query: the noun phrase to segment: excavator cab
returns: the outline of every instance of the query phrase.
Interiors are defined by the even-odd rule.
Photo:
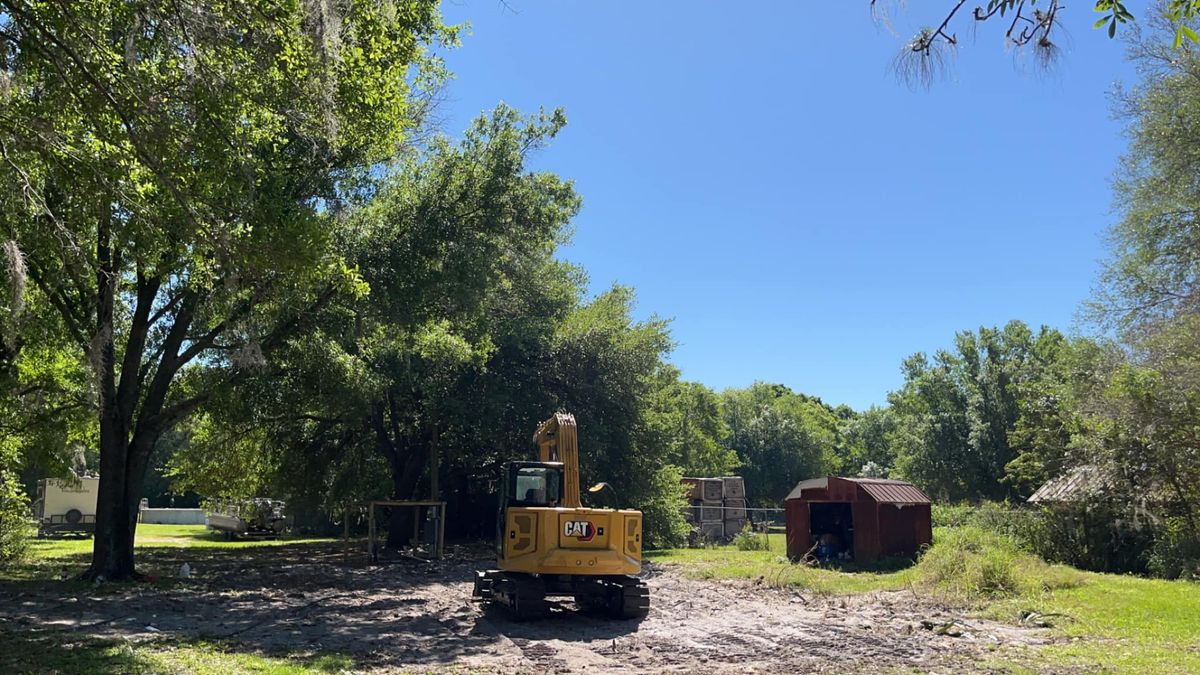
[[[503,465],[500,497],[497,515],[497,532],[501,533],[505,531],[506,515],[510,507],[556,507],[562,504],[563,467],[561,463],[553,462],[511,462]],[[506,541],[503,536],[498,536],[496,545],[498,558],[503,558],[505,554],[504,548]]]
[[[546,613],[546,596],[573,596],[581,608],[621,618],[642,617],[648,612],[649,598],[645,584],[635,576],[641,570],[642,514],[634,510],[585,508],[580,502],[579,457],[574,416],[561,412],[540,425],[533,438],[541,461],[521,461],[504,464],[497,518],[497,569],[477,572],[474,596],[509,607],[520,618],[533,618]]]
[[[553,462],[512,462],[504,466],[504,484],[506,488],[501,500],[501,511],[508,505],[538,507],[556,507],[562,505],[563,493],[563,467],[561,463]]]

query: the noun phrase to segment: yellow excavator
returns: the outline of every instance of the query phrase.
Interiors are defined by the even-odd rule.
[[[504,465],[498,516],[497,569],[477,572],[473,594],[476,598],[505,606],[519,619],[533,619],[547,614],[547,596],[573,597],[582,610],[611,617],[629,619],[646,616],[649,608],[649,589],[636,575],[640,572],[642,547],[642,513],[634,510],[589,508],[581,506],[579,456],[576,421],[570,413],[560,413],[540,424],[533,438],[540,460],[511,462]],[[590,490],[595,493],[607,486],[603,482]]]

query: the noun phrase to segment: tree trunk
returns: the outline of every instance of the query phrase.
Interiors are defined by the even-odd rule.
[[[134,531],[129,526],[128,474],[129,444],[129,414],[123,410],[117,393],[113,316],[118,264],[110,247],[109,223],[101,221],[97,241],[97,332],[93,346],[93,357],[100,393],[100,475],[91,567],[82,575],[87,580],[125,580],[136,578],[133,559]]]
[[[398,500],[413,500],[416,496],[416,489],[425,465],[428,448],[426,444],[419,442],[413,442],[407,446],[403,452],[395,452],[388,458],[391,462],[393,487],[392,498]],[[393,509],[390,516],[386,546],[390,548],[398,548],[415,544],[412,539],[415,519],[421,515],[416,508],[404,507]]]
[[[128,482],[128,444],[122,436],[113,429],[114,423],[102,418],[100,444],[100,476],[92,561],[91,565],[82,577],[87,580],[105,580],[114,581],[136,579],[137,575],[134,566],[133,547],[135,531],[130,525],[131,520],[136,521],[136,511],[131,516],[129,495],[131,491]]]
[[[95,525],[92,562],[81,578],[120,581],[140,578],[134,567],[134,544],[141,491],[151,450],[165,424],[160,418],[170,381],[179,366],[178,349],[189,326],[194,306],[185,302],[165,340],[162,357],[145,401],[141,401],[143,389],[140,371],[150,326],[150,314],[162,281],[143,277],[140,266],[137,275],[136,296],[119,372],[116,363],[114,310],[117,284],[122,267],[120,250],[111,247],[111,223],[105,220],[98,226],[97,249],[97,332],[93,342],[93,358],[100,394],[100,476]]]

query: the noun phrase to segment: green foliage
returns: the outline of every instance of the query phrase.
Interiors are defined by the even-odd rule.
[[[826,475],[837,468],[841,421],[834,411],[816,398],[794,393],[785,386],[756,383],[747,389],[729,389],[722,393],[723,413],[730,432],[725,444],[736,452],[742,467],[738,470],[746,480],[747,498],[754,505],[775,507],[799,480]]]
[[[967,526],[940,532],[934,545],[922,555],[914,570],[914,582],[948,598],[971,602],[1007,597],[1035,597],[1047,591],[1079,584],[1082,580],[1077,573],[1061,568],[1053,568],[1035,556],[1022,550],[1012,538],[976,527]]]
[[[770,541],[767,533],[763,533],[755,532],[748,522],[743,528],[733,539],[731,543],[734,547],[741,551],[765,551],[770,550]]]
[[[580,300],[575,270],[552,260],[553,247],[580,203],[569,183],[551,174],[527,171],[528,155],[554,137],[566,121],[560,111],[524,117],[504,105],[474,122],[459,143],[438,137],[424,149],[399,158],[367,203],[344,214],[337,247],[362,280],[361,292],[341,294],[322,311],[315,331],[290,341],[269,358],[268,368],[247,378],[238,396],[221,400],[211,433],[202,434],[191,462],[177,465],[177,475],[207,473],[209,483],[225,483],[201,446],[228,437],[224,452],[239,457],[232,464],[257,472],[258,481],[333,509],[346,500],[415,496],[435,444],[449,465],[477,468],[495,459],[479,450],[499,440],[526,439],[536,420],[555,408],[541,376],[552,356],[555,329]]]
[[[643,511],[643,535],[646,549],[676,548],[686,544],[689,528],[683,516],[683,508],[686,504],[685,496],[686,490],[681,484],[682,473],[677,467],[666,465],[654,473],[649,485],[635,507]]]
[[[266,430],[240,425],[223,426],[213,415],[204,414],[188,425],[190,432],[186,444],[168,460],[167,475],[173,479],[172,486],[177,493],[192,491],[211,499],[224,500],[255,497],[263,494],[264,480],[274,468],[272,454],[264,442]]]
[[[1062,466],[1071,436],[1060,400],[1065,394],[1053,388],[1055,373],[1066,370],[1060,363],[1068,344],[1060,332],[1044,327],[1036,334],[1018,320],[1003,327],[956,334],[955,351],[938,351],[931,362],[924,354],[915,354],[904,362],[905,386],[888,396],[896,422],[891,437],[897,456],[896,473],[915,482],[936,497],[945,500],[999,499],[1027,495]],[[1010,480],[1009,471],[1019,472],[1020,480]]]
[[[961,527],[970,523],[977,508],[967,504],[952,504],[934,503],[931,507],[931,519],[933,528],[948,528]]]
[[[1166,521],[1160,529],[1159,535],[1149,555],[1148,566],[1149,571],[1156,576],[1168,579],[1181,579],[1200,580],[1200,533],[1185,519],[1176,517]]]
[[[4,567],[22,560],[27,550],[30,538],[34,533],[29,516],[29,503],[15,471],[12,470],[15,458],[14,445],[9,439],[0,438],[0,567]]]
[[[703,384],[679,380],[679,369],[665,364],[660,367],[656,376],[655,390],[650,396],[647,424],[659,438],[658,442],[666,452],[667,461],[681,468],[685,476],[719,476],[732,474],[739,463],[738,455],[725,444],[728,434],[726,423],[722,415],[721,398]]]
[[[98,499],[95,573],[113,579],[133,576],[133,519],[126,512],[138,499],[151,452],[159,437],[255,370],[337,294],[361,292],[361,280],[332,246],[344,222],[338,214],[374,186],[379,164],[394,157],[427,112],[430,90],[443,72],[430,46],[455,42],[455,30],[442,26],[435,0],[331,5],[315,13],[304,3],[228,3],[102,0],[84,3],[7,2],[1,16],[8,84],[1,102],[0,139],[6,160],[0,170],[0,240],[15,242],[35,292],[28,308],[64,337],[53,345],[90,370],[88,401],[103,463],[127,468],[108,475]]]
[[[1135,339],[1156,323],[1181,311],[1195,312],[1194,300],[1200,261],[1195,252],[1200,249],[1200,235],[1194,226],[1195,215],[1200,208],[1200,196],[1193,179],[1200,160],[1196,120],[1200,118],[1200,56],[1193,48],[1176,52],[1163,45],[1156,33],[1139,39],[1132,54],[1145,75],[1142,83],[1122,93],[1116,113],[1125,121],[1130,141],[1113,185],[1120,218],[1110,231],[1110,256],[1102,271],[1098,291],[1091,304],[1093,318],[1122,330],[1126,338]]]
[[[1082,502],[1056,504],[1043,507],[1016,507],[988,502],[978,506],[933,506],[934,527],[968,527],[1004,537],[1016,543],[1024,550],[1035,554],[1045,560],[1087,570],[1118,573],[1146,573],[1149,554],[1161,532],[1148,517],[1124,501],[1099,498]]]
[[[852,416],[843,423],[842,432],[845,450],[841,462],[841,474],[851,476],[886,477],[891,473],[896,463],[894,440],[897,433],[896,417],[890,408],[872,406],[865,411]]]

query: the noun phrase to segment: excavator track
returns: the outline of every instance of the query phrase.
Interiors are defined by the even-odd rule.
[[[541,618],[548,614],[547,595],[573,595],[579,608],[586,613],[613,619],[637,619],[648,615],[650,603],[649,590],[644,581],[635,577],[626,576],[580,577],[573,580],[568,587],[574,589],[573,594],[559,583],[553,591],[547,588],[547,582],[539,576],[509,573],[497,570],[477,573],[473,596],[485,602],[491,602],[506,607],[515,619],[523,621]]]
[[[643,580],[633,577],[625,577],[619,584],[621,591],[621,603],[619,613],[619,618],[627,619],[642,618],[648,614],[650,605],[649,589]]]
[[[493,570],[478,573],[473,595],[485,601],[490,601],[507,607],[517,620],[531,620],[543,617],[548,613],[545,584],[534,575],[512,574]]]
[[[650,604],[649,589],[643,581],[635,577],[601,577],[586,580],[575,594],[576,603],[583,611],[595,615],[618,619],[632,619],[645,617],[648,613]]]

